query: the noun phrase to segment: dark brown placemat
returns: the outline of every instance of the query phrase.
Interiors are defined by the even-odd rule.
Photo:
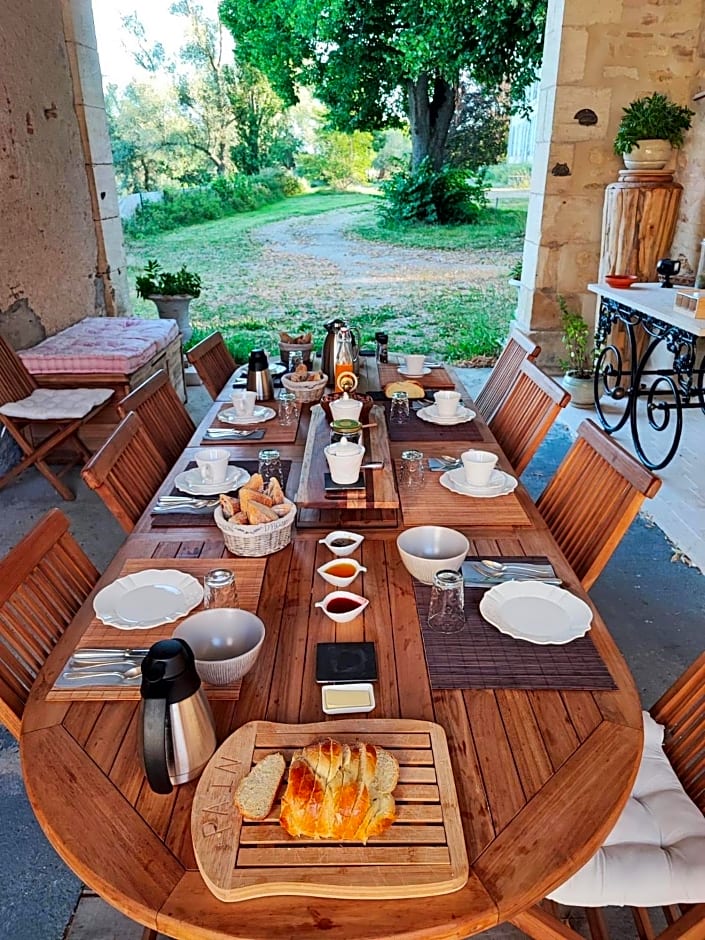
[[[589,634],[564,645],[539,645],[507,636],[483,619],[479,611],[479,603],[484,593],[483,589],[465,588],[465,614],[466,628],[458,634],[439,634],[428,629],[427,622],[431,588],[414,580],[414,588],[428,671],[432,689],[525,689],[604,690],[617,688]]]
[[[246,444],[259,440],[263,440],[265,444],[273,444],[294,443],[297,437],[302,408],[299,402],[298,418],[289,425],[284,426],[279,423],[276,416],[265,422],[260,422],[253,425],[234,425],[228,422],[222,421],[217,416],[211,423],[211,428],[219,429],[263,431],[262,435],[252,435],[248,437],[244,437],[239,441],[223,441],[223,446],[227,443],[237,443]],[[279,404],[273,399],[259,404],[272,409],[276,412]],[[231,403],[222,402],[217,415],[224,411],[232,408]],[[217,446],[219,441],[203,438],[203,443],[209,446]]]
[[[384,405],[389,437],[391,441],[399,442],[412,441],[428,442],[447,441],[479,441],[483,439],[479,429],[475,423],[474,419],[457,425],[440,425],[425,421],[418,417],[411,401],[410,420],[401,425],[391,424],[389,418],[391,402],[386,400]]]
[[[200,527],[207,525],[216,525],[212,509],[201,513],[151,513],[151,527]],[[236,460],[236,464],[252,475],[258,471],[258,460]],[[282,489],[285,489],[292,463],[292,460],[282,460]],[[169,495],[187,495],[173,486]],[[185,469],[192,469],[198,465],[192,460]],[[229,494],[234,495],[238,490],[229,490]]]

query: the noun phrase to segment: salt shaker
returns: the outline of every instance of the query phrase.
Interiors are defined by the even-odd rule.
[[[258,472],[262,477],[265,488],[273,476],[276,477],[283,488],[281,459],[279,451],[274,449],[268,449],[259,451],[259,459]]]
[[[412,488],[418,487],[423,483],[424,475],[423,453],[417,450],[406,450],[401,453],[400,472],[400,485]]]
[[[429,606],[428,623],[429,628],[435,632],[447,634],[454,634],[459,632],[465,627],[464,602],[464,584],[462,572],[453,570],[440,570],[434,575]]]
[[[213,569],[204,576],[204,587],[203,604],[204,608],[233,608],[239,606],[238,592],[234,573],[227,569]]]

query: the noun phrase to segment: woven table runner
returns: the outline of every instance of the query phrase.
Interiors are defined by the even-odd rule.
[[[411,402],[410,416],[409,420],[403,424],[391,424],[389,418],[391,402],[387,399],[384,403],[389,439],[396,442],[417,441],[421,442],[456,441],[482,441],[482,435],[474,420],[454,425],[440,425],[420,419]]]
[[[390,363],[378,363],[379,379],[380,384],[383,388],[389,382],[409,380],[413,381],[425,388],[444,389],[455,389],[455,383],[444,367],[432,368],[427,375],[416,377],[400,374],[398,364]]]
[[[152,528],[185,527],[201,527],[205,525],[216,525],[212,509],[197,513],[151,513],[151,522]],[[235,460],[236,465],[242,468],[252,475],[258,471],[258,460]],[[292,464],[292,460],[282,460],[282,489],[286,490],[286,485]],[[187,495],[173,486],[169,495],[182,496]],[[192,469],[198,465],[192,460],[185,469]],[[235,495],[238,490],[228,490],[228,495]],[[216,497],[203,497],[211,499]]]
[[[299,407],[299,418],[290,425],[282,426],[278,421],[277,417],[273,417],[269,421],[257,423],[252,425],[235,425],[215,419],[210,426],[217,429],[242,430],[260,430],[264,432],[261,436],[244,437],[240,440],[223,442],[223,447],[228,443],[247,444],[261,441],[265,445],[277,443],[294,443],[296,440],[301,412],[301,407]],[[278,405],[276,401],[267,401],[262,404],[277,411]],[[219,446],[218,441],[204,438],[203,443],[209,446]],[[219,411],[232,409],[232,405],[228,403],[223,403]]]
[[[608,690],[617,688],[589,634],[562,645],[540,645],[506,636],[483,619],[479,611],[479,603],[484,593],[482,589],[465,588],[465,629],[457,634],[442,634],[431,631],[427,624],[431,588],[414,580],[414,589],[427,666],[432,689],[547,689],[570,690]]]

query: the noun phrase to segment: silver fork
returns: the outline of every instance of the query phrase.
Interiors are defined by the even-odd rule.
[[[251,436],[255,430],[224,429],[210,428],[205,431],[204,437],[215,440],[227,438],[231,437],[244,438]]]

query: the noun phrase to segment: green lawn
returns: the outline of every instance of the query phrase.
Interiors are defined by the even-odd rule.
[[[460,363],[479,355],[491,355],[504,338],[516,301],[515,291],[506,284],[506,273],[521,254],[526,212],[512,208],[491,210],[485,222],[476,226],[427,227],[387,230],[377,224],[374,207],[377,196],[362,194],[315,193],[296,197],[251,212],[129,242],[127,246],[130,289],[136,315],[154,317],[153,303],[138,299],[133,291],[136,274],[149,258],[158,258],[164,269],[175,270],[183,264],[203,277],[203,294],[192,303],[193,343],[214,329],[221,329],[237,360],[244,361],[252,347],[261,346],[276,352],[279,329],[292,333],[312,330],[320,343],[325,319],[342,314],[362,333],[363,342],[370,342],[376,330],[387,328],[406,351],[425,351]],[[496,264],[501,272],[497,277],[483,277],[476,286],[459,288],[438,282],[360,302],[360,297],[342,291],[336,281],[334,268],[327,270],[325,264],[306,266],[306,258],[299,253],[273,255],[252,233],[261,226],[282,220],[350,208],[361,209],[349,234],[370,242],[370,249],[379,253],[381,243],[451,253],[464,252],[462,264]]]

